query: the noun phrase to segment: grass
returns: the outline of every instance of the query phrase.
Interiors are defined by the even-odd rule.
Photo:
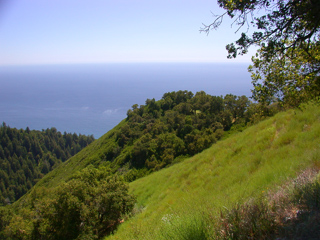
[[[294,181],[289,181],[275,192],[271,192],[264,194],[264,198],[250,200],[243,204],[237,204],[231,209],[221,210],[219,216],[212,221],[207,221],[207,226],[212,225],[213,232],[210,236],[210,239],[294,239],[319,239],[320,233],[320,181],[314,177],[319,173],[313,169],[307,169],[300,174]]]
[[[123,223],[115,234],[105,239],[211,239],[215,232],[215,221],[209,224],[211,218],[225,214],[221,209],[237,209],[233,212],[248,210],[248,216],[254,216],[255,210],[261,207],[264,213],[264,204],[255,201],[262,198],[269,191],[297,176],[300,171],[307,168],[319,168],[320,164],[320,109],[318,105],[304,105],[303,110],[291,110],[279,114],[213,145],[212,147],[191,158],[131,183],[130,191],[137,196],[137,214]],[[247,204],[250,198],[255,203],[251,206]],[[267,221],[270,216],[266,216],[266,220],[262,218],[262,222]],[[162,219],[170,219],[169,224]]]
[[[79,152],[78,154],[71,158],[64,164],[55,169],[42,179],[40,180],[39,184],[47,187],[51,187],[57,185],[61,182],[66,181],[75,171],[80,170],[86,167],[87,165],[95,163],[95,159],[100,159],[99,154],[103,154],[104,148],[101,146],[105,146],[104,138],[100,138],[92,143],[89,148],[85,148],[84,150]],[[111,135],[109,131],[107,135]]]
[[[83,169],[91,164],[97,166],[103,163],[103,157],[109,145],[114,141],[110,136],[123,125],[125,120],[124,120],[117,125],[117,126],[107,133],[100,138],[91,143],[88,147],[85,148],[74,156],[69,159],[63,164],[60,165],[41,179],[39,181],[31,191],[33,191],[38,188],[51,188],[57,186],[62,183],[68,180],[74,173]],[[19,207],[20,203],[23,203],[25,198],[30,196],[26,194],[17,201],[12,205]]]

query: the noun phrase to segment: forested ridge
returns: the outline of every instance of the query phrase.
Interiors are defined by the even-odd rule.
[[[0,219],[0,238],[45,239],[56,239],[97,238],[110,234],[121,223],[122,219],[132,214],[135,197],[128,194],[128,187],[126,183],[183,160],[209,147],[223,137],[225,133],[242,130],[257,117],[257,104],[252,104],[246,96],[237,96],[230,94],[224,96],[212,96],[202,91],[195,94],[188,91],[166,92],[160,100],[147,99],[144,105],[134,105],[128,110],[126,119],[113,129],[65,163],[51,172],[34,187],[26,196],[9,207],[0,209],[3,215]],[[56,158],[58,150],[53,147],[61,143],[61,149],[65,157],[72,155],[69,151],[79,144],[83,136],[72,135],[57,133],[55,129],[48,129],[41,132],[34,131],[34,137],[29,137],[30,144],[37,152],[33,158],[28,158],[29,164],[35,163],[39,175],[49,160],[48,155],[55,159],[57,165],[64,160]],[[11,133],[24,144],[27,130],[13,130],[3,125],[2,131]],[[56,140],[50,143],[52,148],[48,149],[45,144],[51,136],[56,136]],[[50,181],[50,186],[46,186],[46,181]],[[51,166],[49,162],[51,168],[56,167],[55,163]]]
[[[245,127],[247,123],[252,121],[257,112],[256,108],[257,104],[252,104],[246,96],[237,96],[230,94],[224,96],[212,96],[202,91],[195,94],[189,91],[166,92],[161,99],[157,101],[154,99],[147,99],[144,105],[140,105],[135,104],[128,110],[126,120],[124,124],[110,135],[108,144],[100,158],[113,163],[116,167],[125,177],[126,181],[132,181],[139,177],[160,169],[200,152],[209,147],[223,136],[226,131]]]
[[[108,136],[106,141],[95,160],[89,164],[99,165],[104,162],[109,162],[113,172],[117,172],[129,182],[189,157],[209,147],[223,136],[226,131],[244,128],[248,122],[252,122],[257,113],[257,105],[251,103],[246,96],[237,96],[230,94],[224,96],[212,96],[202,91],[195,94],[189,91],[166,92],[160,100],[147,99],[144,105],[135,104],[127,111],[127,117],[121,126],[115,129]],[[10,128],[4,122],[0,128],[0,199],[2,204],[12,203],[28,191],[39,179],[88,145],[94,140],[93,136],[89,136],[58,132],[55,128],[38,131],[27,129]]]
[[[74,133],[74,134],[64,132],[63,134],[55,128],[48,129],[40,131],[31,130],[27,127],[25,130],[21,129],[12,128],[4,123],[0,127],[0,204],[6,204],[11,203],[18,199],[30,189],[38,180],[61,163],[77,153],[93,141],[94,137]]]

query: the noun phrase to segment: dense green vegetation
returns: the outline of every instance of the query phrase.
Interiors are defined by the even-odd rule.
[[[37,186],[10,207],[10,213],[4,214],[6,218],[2,220],[2,234],[6,238],[36,239],[40,238],[53,239],[97,238],[111,233],[119,224],[123,214],[128,214],[133,208],[133,198],[127,194],[127,189],[121,180],[131,181],[182,160],[199,152],[217,142],[224,135],[225,131],[236,131],[241,130],[256,116],[254,115],[256,104],[251,104],[247,97],[243,96],[239,97],[229,94],[224,97],[211,96],[202,91],[195,94],[187,91],[165,93],[162,99],[158,101],[147,99],[145,105],[133,105],[132,109],[128,110],[127,117],[116,127],[64,163],[53,165],[54,169],[38,182]],[[95,173],[90,177],[90,182],[84,182],[75,177],[75,172],[88,172]],[[45,143],[47,136],[52,130],[33,133],[40,135],[38,142]],[[39,154],[38,167],[43,165],[42,156],[55,155],[55,147],[52,152]],[[58,142],[65,144],[71,136],[59,134]],[[112,177],[112,181],[105,184],[99,180],[99,174],[108,179]],[[111,206],[104,212],[96,206],[107,204]],[[108,196],[113,196],[116,192],[120,192],[118,196],[111,197],[114,202],[104,199]],[[45,147],[38,143],[40,151],[45,151]],[[116,188],[108,187],[111,182],[115,183]],[[13,130],[24,134],[24,130]],[[70,144],[64,148],[71,150]],[[96,174],[97,168],[102,169]],[[19,139],[24,140],[23,135]],[[52,147],[56,146],[52,141]]]
[[[128,110],[126,122],[120,127],[109,136],[115,140],[104,153],[107,160],[130,169],[143,169],[147,172],[158,170],[188,156],[191,156],[207,148],[221,138],[225,130],[229,130],[233,125],[244,126],[250,121],[250,112],[247,110],[250,104],[248,98],[244,96],[238,97],[230,94],[223,97],[215,96],[211,96],[202,91],[195,94],[187,91],[172,92],[165,93],[161,100],[147,99],[145,105],[133,105],[132,109]],[[127,180],[131,181],[135,179],[134,174],[127,174]]]
[[[119,224],[120,228],[110,239],[183,239],[187,236],[197,239],[213,239],[220,230],[208,232],[208,225],[211,230],[223,226],[215,216],[221,214],[230,215],[230,221],[234,221],[234,211],[252,210],[251,205],[241,205],[250,198],[261,197],[262,193],[285,181],[307,167],[316,167],[320,165],[318,161],[320,155],[317,140],[320,136],[320,107],[316,104],[300,106],[300,110],[293,110],[279,114],[243,131],[232,135],[193,157],[130,183],[130,194],[122,179],[128,179],[128,174],[135,170],[127,168],[128,162],[119,168],[115,168],[118,163],[115,158],[107,161],[106,155],[122,128],[128,124],[130,115],[115,128],[49,173],[25,196],[8,208],[1,208],[0,231],[3,239],[89,239],[100,238],[113,232]],[[258,105],[252,104],[246,111],[252,111]],[[133,210],[133,195],[137,196],[137,202]],[[219,213],[223,206],[232,211]],[[108,210],[98,208],[105,205],[110,206]],[[123,154],[133,148],[128,144],[126,149]],[[239,202],[233,211],[234,202]],[[251,114],[251,119],[255,118],[256,114]],[[230,128],[242,126],[234,124]],[[127,219],[127,214],[135,214]],[[265,205],[261,205],[264,212]],[[108,187],[110,183],[113,187]],[[106,218],[101,218],[105,214]]]
[[[123,210],[117,210],[117,221],[106,213],[107,219],[103,220],[94,219],[98,210],[89,204],[99,205],[100,198],[97,188],[103,186],[102,184],[92,186],[88,183],[75,182],[75,172],[88,171],[88,165],[91,170],[105,166],[104,170],[118,180],[123,179],[131,181],[170,165],[176,163],[209,147],[224,135],[225,131],[232,129],[236,131],[243,129],[253,116],[255,104],[250,105],[250,102],[246,96],[238,97],[230,94],[223,97],[210,96],[204,92],[193,93],[186,91],[178,91],[164,94],[163,98],[158,101],[148,99],[145,105],[139,106],[135,105],[128,111],[127,118],[116,127],[64,163],[58,166],[46,175],[28,195],[23,197],[9,208],[13,211],[7,214],[7,220],[3,220],[3,236],[14,238],[18,236],[28,239],[36,239],[46,235],[50,239],[62,239],[64,235],[71,240],[80,236],[95,237],[100,237],[111,232],[115,229],[122,214],[130,212],[132,199],[128,197],[128,207]],[[109,203],[113,206],[125,200],[125,188],[115,202]],[[106,196],[112,194],[117,190],[104,186]],[[73,211],[78,212],[78,215],[66,214],[69,207]],[[57,208],[56,201],[61,205],[67,205],[64,209]],[[60,225],[55,221],[59,221],[53,216],[59,216]],[[103,225],[104,231],[97,230]],[[91,181],[96,181],[96,177],[91,177]],[[87,216],[91,216],[89,220],[84,220]],[[96,225],[100,220],[102,225]],[[64,196],[60,200],[59,196]]]
[[[223,14],[216,17],[212,23],[204,26],[201,30],[208,33],[213,29],[217,29],[223,21],[224,16],[228,16],[234,20],[234,26],[237,26],[237,31],[244,27],[244,31],[238,40],[226,46],[229,54],[228,58],[235,58],[239,55],[248,54],[248,49],[253,45],[258,46],[258,51],[255,57],[252,58],[253,64],[249,68],[252,78],[254,87],[252,91],[254,99],[262,104],[267,105],[274,102],[280,103],[285,106],[297,107],[302,102],[306,102],[319,96],[320,92],[320,80],[319,76],[320,68],[320,17],[319,13],[320,9],[320,2],[317,0],[246,0],[218,0],[218,5],[226,11]],[[247,31],[251,27],[255,27],[253,31]]]
[[[263,48],[260,49],[264,56],[272,58],[280,55],[284,53],[289,49],[298,51],[303,50],[307,53],[314,47],[310,43],[318,40],[320,29],[320,18],[319,14],[320,4],[318,0],[311,0],[307,1],[303,0],[217,0],[219,6],[225,10],[223,14],[216,16],[215,21],[208,25],[206,25],[200,30],[209,33],[212,29],[216,29],[221,25],[224,16],[228,16],[234,20],[234,25],[238,27],[237,32],[244,26],[244,31],[239,39],[233,43],[227,45],[228,55],[229,58],[234,58],[240,55],[246,54],[250,46],[257,45]],[[310,52],[310,60],[318,55]],[[250,26],[255,26],[254,31],[247,31]]]
[[[134,205],[134,198],[128,194],[128,186],[118,177],[112,174],[108,168],[102,166],[97,169],[91,166],[79,172],[75,173],[69,181],[50,189],[40,188],[35,189],[25,203],[28,207],[23,207],[19,209],[18,214],[10,209],[1,208],[2,214],[0,221],[0,239],[59,239],[63,240],[76,239],[96,239],[114,231],[121,222],[125,214],[129,214],[132,210]]]
[[[227,133],[240,131],[245,128],[246,124],[261,118],[258,104],[251,104],[247,97],[243,96],[239,97],[230,94],[223,97],[211,96],[202,91],[195,94],[187,91],[165,93],[159,101],[147,99],[145,105],[133,105],[132,109],[128,110],[127,118],[122,121],[113,129],[79,153],[51,172],[39,182],[38,186],[53,187],[58,184],[69,179],[75,171],[79,171],[89,165],[97,167],[101,164],[108,162],[113,172],[121,175],[129,182],[182,160],[197,153],[210,146]],[[276,109],[272,107],[268,109],[268,114],[272,114]]]
[[[247,53],[250,46],[255,45],[260,48],[253,59],[253,65],[249,67],[253,82],[253,97],[259,104],[250,118],[268,115],[271,106],[275,104],[285,109],[296,107],[301,109],[280,114],[217,144],[197,155],[178,164],[131,183],[130,187],[137,196],[140,214],[120,227],[119,232],[109,239],[274,239],[319,239],[319,181],[295,186],[289,190],[294,193],[286,195],[279,191],[271,201],[265,200],[265,192],[281,183],[285,183],[288,177],[295,177],[299,171],[308,168],[318,171],[320,156],[318,142],[320,136],[319,103],[307,106],[302,104],[311,100],[318,102],[320,91],[319,73],[320,69],[319,47],[320,27],[320,3],[316,0],[218,0],[218,5],[226,11],[200,30],[207,33],[220,26],[225,15],[233,19],[239,30],[245,25],[245,30],[237,41],[226,46],[230,59]],[[250,37],[248,29],[252,25],[256,28]]]
[[[54,128],[39,131],[31,130],[27,127],[26,130],[21,129],[11,128],[4,123],[0,127],[0,204],[7,204],[18,199],[23,195],[40,179],[47,173],[91,143],[94,139],[93,136],[89,136],[66,133],[62,134]]]
[[[283,192],[278,190],[278,186],[282,185],[285,190],[291,192],[288,188],[288,182],[298,176],[301,171],[310,168],[317,173],[320,167],[320,151],[319,147],[320,129],[320,109],[319,104],[302,105],[300,110],[291,110],[280,113],[224,140],[218,142],[208,149],[182,162],[130,183],[130,192],[137,196],[137,215],[122,224],[116,233],[105,239],[215,239],[218,232],[212,231],[218,227],[224,227],[224,222],[219,225],[220,220],[227,222],[238,217],[238,226],[245,225],[243,239],[247,239],[251,236],[245,235],[245,231],[255,227],[253,219],[260,221],[253,210],[260,200],[267,201],[263,204],[270,204],[270,208],[258,209],[256,213],[262,212],[260,216],[269,219],[268,214],[272,215],[273,219],[288,219],[285,226],[290,228],[291,235],[296,230],[294,223],[304,225],[305,221],[298,212],[304,212],[306,208],[301,201],[295,200],[294,206],[282,204],[282,200],[276,204],[278,208],[272,209],[268,196],[281,197]],[[230,235],[223,235],[220,239],[239,239]],[[288,215],[281,215],[280,208],[288,210]],[[317,193],[307,192],[319,201]],[[229,233],[236,232],[238,228],[232,228]],[[252,211],[252,222],[247,221]],[[246,207],[249,212],[247,215],[243,212]],[[218,217],[230,215],[229,219]],[[290,235],[286,235],[287,239],[294,239]],[[316,212],[308,212],[315,217]],[[273,220],[265,225],[274,223]],[[240,213],[233,213],[238,209]],[[292,222],[288,221],[291,215]],[[283,226],[281,222],[277,227]],[[304,196],[308,197],[305,191]]]
[[[130,183],[130,192],[121,180],[124,176],[121,169],[115,173],[110,167],[113,163],[98,158],[107,148],[111,136],[125,125],[125,121],[76,155],[49,173],[35,186],[31,192],[9,207],[0,209],[3,214],[0,220],[1,234],[4,239],[46,239],[63,239],[64,235],[71,239],[92,239],[106,235],[115,230],[116,226],[121,226],[110,239],[184,239],[187,235],[195,239],[213,239],[217,231],[208,232],[208,225],[211,230],[225,225],[219,223],[220,210],[233,221],[234,210],[253,209],[246,203],[249,198],[263,198],[263,194],[275,190],[276,186],[297,175],[299,171],[309,167],[319,169],[319,158],[320,154],[317,140],[320,136],[320,109],[317,104],[301,106],[301,110],[290,110],[270,118],[218,142],[208,149],[193,157]],[[115,206],[115,219],[106,213],[105,224],[98,225],[101,214],[97,214],[102,196],[109,196],[118,192],[118,199],[107,206]],[[103,179],[115,179],[111,181],[120,183],[115,186],[121,186],[118,191],[105,185]],[[126,217],[132,211],[133,201],[132,195],[136,196],[137,200],[130,219]],[[124,199],[126,212],[116,206]],[[101,167],[89,166],[90,162]],[[222,211],[226,206],[231,212]],[[271,215],[275,213],[268,208]],[[98,193],[104,189],[104,193]],[[100,206],[105,205],[106,200]]]

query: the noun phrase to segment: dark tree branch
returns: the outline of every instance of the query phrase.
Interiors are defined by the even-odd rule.
[[[219,5],[227,11],[221,15],[217,16],[213,23],[207,25],[203,24],[204,27],[200,29],[200,32],[204,32],[208,35],[211,30],[216,29],[221,25],[224,16],[228,14],[231,18],[235,18],[231,26],[238,25],[236,33],[247,24],[247,31],[235,42],[237,46],[233,44],[228,44],[227,48],[230,56],[236,57],[237,55],[246,53],[248,48],[253,45],[258,45],[265,44],[270,54],[274,54],[277,51],[284,51],[288,48],[287,43],[292,42],[289,46],[295,48],[310,40],[313,41],[313,38],[319,34],[320,30],[320,0],[235,0],[231,2],[227,0],[218,0]],[[251,25],[257,26],[261,32],[254,32],[251,37],[246,35]],[[265,10],[268,14],[254,18],[254,16],[261,9]],[[253,20],[249,21],[248,16],[250,15]],[[310,45],[306,45],[307,52]]]

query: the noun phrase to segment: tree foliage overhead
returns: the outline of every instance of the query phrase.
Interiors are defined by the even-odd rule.
[[[308,52],[311,44],[318,36],[320,28],[320,2],[317,0],[218,0],[219,6],[227,11],[215,19],[215,21],[208,25],[204,25],[204,27],[200,30],[209,33],[211,29],[215,29],[219,27],[222,22],[224,16],[227,15],[233,19],[235,24],[240,28],[245,27],[254,26],[258,29],[250,36],[245,32],[242,33],[240,38],[235,42],[227,45],[228,57],[231,58],[247,53],[249,47],[256,44],[263,47],[262,53],[270,57],[277,52],[283,52],[289,48],[301,48]]]
[[[320,42],[315,42],[309,45],[309,53],[316,57],[312,57],[304,50],[300,48],[298,49],[288,48],[282,56],[276,55],[271,58],[266,59],[263,55],[263,49],[258,50],[256,57],[252,57],[253,65],[249,66],[249,72],[251,73],[252,81],[254,88],[252,91],[253,95],[253,99],[262,103],[268,105],[274,102],[278,102],[285,106],[297,106],[302,102],[317,98],[320,94],[320,80],[319,76],[320,62]]]
[[[250,46],[255,45],[259,47],[258,53],[252,59],[253,65],[249,67],[254,85],[253,94],[253,99],[259,102],[267,105],[274,102],[279,102],[285,106],[297,106],[302,102],[318,97],[320,92],[320,82],[319,78],[320,70],[320,13],[320,0],[218,0],[219,6],[227,11],[223,15],[217,16],[213,23],[205,26],[200,30],[209,33],[211,29],[215,29],[219,27],[223,20],[223,16],[228,16],[234,19],[234,24],[238,25],[237,31],[243,27],[247,31],[242,33],[240,38],[234,43],[229,44],[225,47],[228,51],[228,58],[233,58],[247,53]],[[247,30],[251,27],[256,27],[255,31],[249,35]]]

